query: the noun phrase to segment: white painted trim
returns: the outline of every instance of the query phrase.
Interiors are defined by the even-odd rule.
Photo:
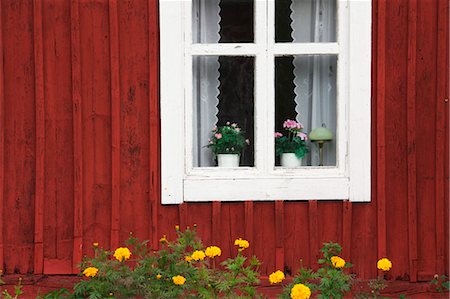
[[[161,84],[161,146],[162,204],[176,204],[185,201],[205,201],[268,200],[349,199],[353,201],[370,201],[370,112],[371,68],[371,0],[338,0],[338,43],[274,43],[273,25],[265,27],[265,23],[273,23],[274,0],[268,0],[267,4],[260,0],[256,1],[255,18],[255,43],[241,44],[192,44],[191,23],[191,2],[184,0],[160,0]],[[273,147],[274,107],[274,55],[291,55],[338,54],[338,106],[338,138],[337,167],[301,167],[297,169],[274,167]],[[255,57],[255,167],[241,167],[236,169],[202,168],[192,168],[192,55],[242,55]]]
[[[257,201],[270,200],[308,200],[312,199],[323,200],[332,200],[347,199],[349,187],[348,178],[283,178],[239,179],[227,178],[229,179],[215,179],[207,181],[201,179],[197,180],[193,179],[189,179],[185,181],[185,201],[191,201],[195,202],[220,200],[223,201],[236,201],[253,200]]]
[[[349,199],[352,201],[359,201],[368,202],[371,198],[371,139],[370,135],[371,129],[371,22],[371,0],[350,1],[349,18],[349,54],[351,61],[349,68],[349,125],[349,158],[350,194]]]
[[[167,204],[175,204],[183,202],[184,157],[184,147],[179,145],[184,143],[184,106],[181,110],[179,106],[184,104],[184,50],[184,30],[183,17],[184,9],[182,1],[160,1],[160,28],[161,32],[160,39],[160,90],[161,102],[160,106],[161,112],[161,175],[162,179],[161,186],[161,191],[162,203]],[[181,51],[173,51],[178,48]]]

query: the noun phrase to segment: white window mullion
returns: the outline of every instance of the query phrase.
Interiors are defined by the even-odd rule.
[[[338,54],[340,50],[338,43],[278,43],[273,46],[273,51],[275,55],[281,55],[285,54],[296,55],[302,55],[325,54]]]
[[[190,55],[231,55],[235,56],[246,55],[255,55],[258,50],[258,45],[251,43],[218,43],[216,44],[192,44],[188,50]]]
[[[255,62],[255,99],[254,103],[255,107],[254,125],[255,131],[255,165],[260,175],[267,174],[268,170],[267,159],[268,161],[267,145],[268,141],[266,137],[266,133],[268,129],[267,116],[267,101],[268,101],[266,85],[266,75],[269,70],[267,64],[267,37],[266,33],[267,27],[267,1],[255,0],[254,24],[255,40],[257,51]]]
[[[266,62],[267,68],[266,83],[267,105],[267,129],[265,133],[265,138],[267,141],[266,147],[267,155],[266,163],[270,173],[274,170],[275,162],[275,146],[274,142],[275,120],[275,58],[274,54],[275,40],[275,1],[268,1],[267,6],[267,41]]]

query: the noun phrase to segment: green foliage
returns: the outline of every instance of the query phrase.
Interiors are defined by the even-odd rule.
[[[331,261],[332,256],[337,256],[341,253],[342,249],[340,245],[332,242],[328,243],[324,243],[321,251],[324,257],[318,260],[318,264],[320,265],[319,269],[315,271],[301,267],[297,275],[293,278],[293,282],[286,287],[280,297],[281,298],[290,298],[290,292],[295,284],[303,284],[309,287],[312,293],[317,293],[317,298],[322,299],[327,299],[331,298],[336,299],[344,298],[344,296],[351,288],[352,276],[344,271],[345,268],[353,267],[350,263],[346,263],[342,268],[336,268]]]
[[[192,254],[196,250],[203,251],[204,247],[202,243],[196,236],[196,230],[186,229],[183,233],[177,229],[177,238],[173,241],[168,241],[165,236],[160,240],[162,248],[158,251],[151,250],[146,241],[142,242],[130,235],[126,245],[132,253],[132,258],[127,261],[120,262],[110,257],[114,253],[95,247],[94,257],[85,259],[81,266],[82,270],[92,266],[99,269],[95,276],[85,278],[75,286],[72,298],[128,298],[137,296],[147,298],[255,298],[257,295],[255,286],[259,283],[257,270],[260,263],[255,257],[248,259],[240,250],[234,258],[229,258],[216,267],[215,259],[211,257],[195,260]],[[184,283],[176,284],[172,278],[176,276],[181,276],[186,279]]]
[[[22,287],[23,289],[23,287],[21,278],[20,277],[18,282],[14,287],[14,292],[15,293],[11,294],[5,289],[1,294],[2,295],[0,298],[11,299],[16,299],[20,297],[23,293]],[[1,280],[0,283],[3,284],[5,283]]]
[[[445,275],[438,275],[436,274],[433,279],[433,280],[430,281],[430,284],[433,289],[438,292],[442,292],[449,291],[449,283],[450,285],[449,279],[450,278]]]
[[[249,141],[245,140],[244,133],[239,126],[235,123],[231,124],[228,121],[225,126],[219,127],[212,130],[213,133],[210,139],[210,143],[206,146],[211,149],[214,155],[221,154],[240,154],[244,148],[248,145]]]

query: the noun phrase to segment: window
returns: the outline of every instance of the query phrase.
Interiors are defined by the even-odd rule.
[[[370,98],[371,0],[196,0],[188,1],[160,0],[161,84],[162,200],[164,204],[198,201],[349,199],[353,201],[370,201]],[[325,127],[333,133],[333,139],[325,143],[321,156],[317,144],[308,140],[309,153],[302,159],[302,166],[294,168],[281,167],[275,148],[274,132],[282,129],[282,122],[287,119],[292,119],[302,123],[306,132]],[[240,167],[230,168],[216,167],[216,159],[207,147],[213,126],[224,126],[227,122],[239,124],[250,144],[240,154]]]

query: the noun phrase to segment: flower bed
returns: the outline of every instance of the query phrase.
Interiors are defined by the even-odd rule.
[[[221,248],[213,244],[206,246],[197,238],[195,228],[182,231],[176,226],[177,238],[171,242],[164,236],[160,239],[161,249],[153,252],[147,245],[147,241],[141,241],[131,236],[124,246],[111,252],[94,243],[94,256],[85,259],[81,265],[80,281],[74,285],[72,291],[61,288],[35,298],[193,298],[286,298],[297,299],[320,298],[389,298],[383,294],[387,285],[383,275],[363,284],[347,271],[353,266],[340,256],[342,249],[339,244],[331,242],[325,243],[321,251],[323,256],[318,262],[320,268],[316,271],[302,267],[295,276],[286,278],[285,274],[279,269],[270,274],[267,282],[260,283],[258,269],[260,263],[256,257],[246,257],[246,250],[251,244],[246,240],[241,238],[235,239],[236,255],[218,264],[217,258],[222,255]],[[13,291],[5,289],[0,298],[34,298],[23,296],[23,284],[20,280]],[[437,276],[430,285],[436,292],[448,290],[448,278],[444,276]],[[376,263],[379,270],[386,272],[393,268],[390,259],[382,258]],[[420,298],[399,294],[394,298]],[[433,295],[426,298],[440,298]]]

